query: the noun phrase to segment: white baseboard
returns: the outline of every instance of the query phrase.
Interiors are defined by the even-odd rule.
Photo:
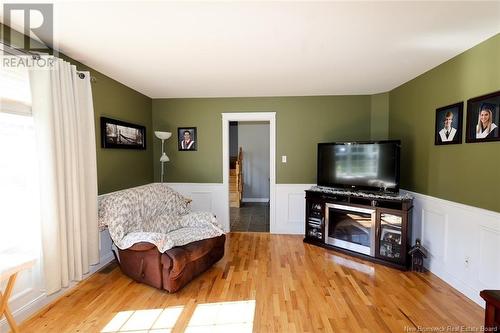
[[[265,203],[269,202],[269,198],[242,198],[242,202],[252,203]]]

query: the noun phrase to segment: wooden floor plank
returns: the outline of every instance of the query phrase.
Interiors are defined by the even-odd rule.
[[[189,327],[189,322],[199,304],[256,300],[253,332],[405,332],[405,327],[456,326],[467,326],[480,327],[483,322],[483,310],[477,305],[431,273],[403,272],[304,243],[300,236],[282,235],[271,235],[267,233],[229,233],[227,239],[225,257],[212,268],[174,295],[135,282],[123,275],[116,265],[102,270],[80,284],[73,290],[20,325],[21,332],[100,332],[119,312],[153,309],[163,309],[182,305],[183,309],[172,332],[182,332]]]

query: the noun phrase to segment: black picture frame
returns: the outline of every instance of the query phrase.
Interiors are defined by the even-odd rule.
[[[464,101],[457,103],[438,108],[436,109],[435,126],[435,145],[443,145],[462,144],[463,118],[463,113]],[[445,121],[448,119],[452,121],[450,125],[450,129],[447,133],[445,126]]]
[[[499,91],[472,98],[467,101],[467,111],[466,134],[466,142],[469,143],[500,141],[500,91]],[[481,130],[482,128],[478,130],[478,126],[482,125],[481,114],[483,111],[488,113],[491,118],[491,126],[489,130]]]
[[[178,127],[177,131],[178,137],[177,138],[178,146],[178,150],[181,151],[197,151],[198,144],[197,139],[197,127]],[[190,140],[188,144],[184,143],[183,144],[184,138],[184,136],[188,134],[185,133],[189,133]]]
[[[100,117],[101,135],[101,148],[108,148],[129,149],[146,150],[146,127],[141,125],[134,124],[106,117]]]

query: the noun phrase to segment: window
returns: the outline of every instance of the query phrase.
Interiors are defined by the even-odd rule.
[[[38,163],[34,125],[30,107],[31,101],[28,73],[25,69],[0,68],[0,204],[0,252],[18,248],[27,251],[38,251],[40,240],[39,222],[40,218],[39,210]]]
[[[29,82],[28,71],[24,68],[12,68],[0,66],[0,112],[7,112],[15,114],[31,115],[31,96]]]

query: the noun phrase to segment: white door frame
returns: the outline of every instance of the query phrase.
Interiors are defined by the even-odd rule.
[[[270,209],[269,213],[270,223],[270,232],[272,233],[276,230],[275,211],[276,171],[276,112],[239,112],[237,113],[222,113],[222,147],[223,151],[222,156],[223,182],[224,203],[227,213],[226,225],[224,227],[228,233],[230,230],[229,197],[229,121],[269,121],[270,139],[270,173]]]

